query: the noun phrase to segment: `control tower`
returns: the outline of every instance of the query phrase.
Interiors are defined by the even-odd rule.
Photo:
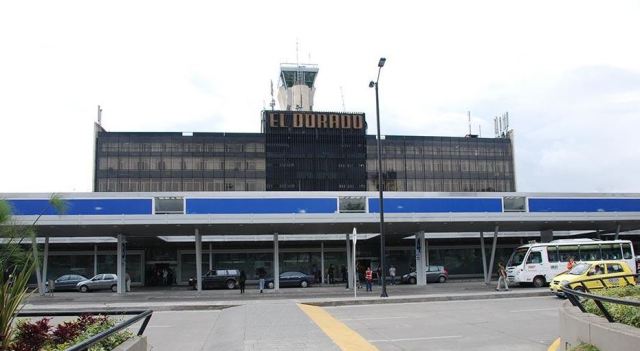
[[[312,64],[296,64],[284,63],[280,65],[280,74],[278,92],[278,102],[281,110],[309,111],[313,111],[313,101],[315,90],[315,80],[319,70],[318,65]]]

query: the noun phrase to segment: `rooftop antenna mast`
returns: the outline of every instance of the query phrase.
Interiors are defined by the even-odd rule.
[[[471,118],[470,111],[467,111],[468,117],[468,123],[469,133],[467,134],[472,135],[471,122]]]
[[[270,107],[271,105],[271,110],[274,110],[275,106],[274,91],[273,84],[273,80],[271,80],[270,85],[271,98]]]
[[[305,80],[304,77],[304,73],[301,67],[299,59],[299,42],[296,38],[296,55],[297,75],[297,81],[298,85],[303,85]],[[296,106],[296,110],[302,110],[303,106],[303,101],[302,90],[300,90],[300,104]]]
[[[97,116],[98,118],[98,122],[97,120],[98,125],[101,125],[101,118],[102,110],[100,105],[98,105],[98,112]]]
[[[343,112],[346,112],[345,99],[344,100],[343,88],[344,87],[340,86],[340,91],[341,95],[342,105]]]

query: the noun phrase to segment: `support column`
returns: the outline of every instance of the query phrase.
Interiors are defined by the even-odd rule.
[[[616,231],[615,235],[614,240],[618,240],[620,231],[621,229],[621,224],[617,224]]]
[[[42,284],[41,270],[39,262],[39,259],[37,245],[37,237],[33,235],[32,240],[32,249],[33,251],[36,274],[37,281],[38,291],[40,295],[44,295],[43,282]]]
[[[117,238],[117,294],[123,294],[125,290],[124,282],[123,261],[123,235],[118,233]]]
[[[49,236],[45,237],[45,243],[43,261],[43,285],[45,285],[48,280],[47,278],[48,262],[49,242]],[[43,289],[44,291],[44,286]]]
[[[92,275],[96,276],[98,271],[98,253],[97,244],[94,244],[94,274]]]
[[[487,271],[486,254],[485,249],[484,234],[481,230],[480,235],[480,244],[482,260],[483,268],[483,277],[486,284],[487,282]]]
[[[417,240],[416,241],[416,284],[419,286],[426,286],[426,273],[425,269],[427,264],[426,261],[426,246],[425,235],[424,231],[420,231],[416,236]]]
[[[347,275],[348,281],[345,286],[347,287],[345,288],[352,288],[352,284],[354,275],[354,271],[352,255],[355,255],[355,253],[352,253],[349,234],[346,234],[346,265],[348,274]]]
[[[321,253],[320,260],[321,280],[321,284],[324,284],[325,282],[324,271],[325,271],[324,258],[324,242],[321,242]]]
[[[211,271],[213,268],[213,257],[212,248],[212,244],[213,243],[209,242],[209,249],[208,247],[209,253],[209,270]]]
[[[197,279],[196,288],[198,292],[202,292],[202,280],[203,276],[202,271],[202,240],[201,235],[197,227],[195,230],[195,239],[196,261],[196,281]]]
[[[279,265],[279,250],[278,235],[276,232],[274,235],[274,256],[273,260],[274,264],[273,265],[274,287],[274,291],[278,291],[279,289],[279,270],[280,272]]]
[[[490,264],[488,270],[488,274],[485,280],[485,284],[489,284],[490,282],[493,270],[495,255],[496,248],[497,244],[497,238],[498,234],[499,226],[496,226],[494,232],[490,262]]]

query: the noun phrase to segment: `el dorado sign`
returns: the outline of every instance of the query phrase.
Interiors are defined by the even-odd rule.
[[[364,114],[340,113],[310,112],[276,111],[266,111],[266,123],[269,128],[296,128],[319,129],[354,129],[359,130],[365,128]]]

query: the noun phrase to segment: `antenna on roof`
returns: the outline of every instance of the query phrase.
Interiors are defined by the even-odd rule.
[[[471,135],[472,134],[471,125],[471,118],[470,111],[467,111],[468,117],[468,121],[469,133],[467,134]]]
[[[479,137],[481,138],[482,137],[481,130],[481,125],[479,125]]]
[[[102,110],[100,105],[98,105],[98,112],[97,116],[98,118],[98,122],[97,120],[98,125],[101,125],[101,116]]]
[[[341,95],[342,105],[343,112],[346,112],[345,101],[343,92],[343,88],[344,87],[340,86],[340,91]]]
[[[271,108],[271,110],[274,110],[275,104],[274,93],[273,84],[273,80],[271,80],[270,83],[271,100],[270,104]]]

